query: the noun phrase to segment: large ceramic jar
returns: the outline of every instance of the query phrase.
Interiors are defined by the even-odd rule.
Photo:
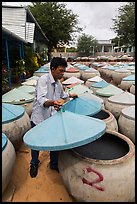
[[[135,104],[135,96],[127,91],[124,92],[110,97],[105,101],[105,105],[104,103],[106,109],[110,111],[115,117],[117,119],[118,119],[123,108],[125,108]]]
[[[112,72],[113,74],[115,70],[120,68],[118,67],[120,66],[114,66],[110,65],[110,67],[109,65],[106,71],[106,77],[108,81],[111,81],[112,79]]]
[[[103,88],[101,88],[97,90],[96,91],[96,95],[102,98],[104,102],[105,103],[109,97],[119,94],[125,92],[123,90],[111,84],[110,85]]]
[[[18,105],[14,105],[10,104],[2,103],[2,132],[5,133],[8,138],[12,143],[15,149],[17,150],[20,146],[22,143],[22,138],[25,133],[30,129],[31,129],[30,120],[28,115],[23,107]]]
[[[26,93],[33,94],[31,95],[35,96],[35,87],[33,86],[27,85],[23,85],[17,88],[17,89]]]
[[[12,174],[15,162],[16,156],[15,150],[13,145],[4,133],[2,133],[2,194],[3,194],[10,181]]]
[[[130,89],[130,93],[131,93],[135,95],[135,82],[131,85]]]
[[[109,111],[103,108],[100,112],[92,116],[92,117],[97,118],[104,121],[106,124],[106,129],[113,130],[113,131],[117,131],[118,133],[118,126],[117,121],[113,114]]]
[[[103,80],[99,82],[97,82],[91,85],[90,89],[92,90],[95,95],[97,93],[95,92],[99,89],[104,88],[110,85],[110,83],[109,83],[104,80]]]
[[[84,95],[82,94],[87,93],[92,94],[93,92],[93,91],[83,84],[77,84],[75,85],[70,88],[65,87],[67,88],[64,90],[70,93],[74,93],[78,95],[79,96]]]
[[[49,67],[42,65],[44,66],[42,66],[37,70],[34,72],[33,76],[38,76],[39,77],[47,73],[49,73],[50,70]]]
[[[129,138],[135,143],[135,104],[134,106],[130,106],[126,108],[125,108],[122,110],[119,118],[118,121],[119,132],[120,132],[125,135]]]
[[[97,82],[99,82],[103,80],[100,76],[97,76],[87,79],[87,82],[86,80],[85,84],[89,89],[91,86],[91,85]]]
[[[125,90],[129,90],[133,83],[134,83],[135,79],[135,75],[130,75],[122,79],[121,84],[119,85],[121,89]]]
[[[66,71],[64,73],[63,78],[66,79],[67,79],[73,76],[79,78],[81,77],[81,75],[78,69],[74,68],[70,68],[66,69]]]
[[[131,75],[131,71],[123,68],[119,69],[116,69],[112,74],[112,78],[115,84],[118,85],[121,83],[122,79],[123,78],[127,76]]]
[[[2,101],[3,103],[7,103],[17,105],[23,106],[25,109],[28,115],[30,116],[32,112],[33,103],[34,99],[34,95],[28,93],[18,89],[19,88],[15,88],[11,90],[3,95],[2,96]]]
[[[65,91],[66,87],[74,84],[76,85],[77,84],[84,84],[84,81],[76,77],[73,76],[63,81],[62,84]]]
[[[135,202],[135,146],[131,140],[125,136],[117,132],[113,131],[107,130],[105,134],[98,139],[86,145],[81,146],[70,150],[61,151],[59,157],[59,170],[65,186],[69,193],[74,197],[77,202]]]
[[[85,81],[85,82],[90,78],[97,76],[100,76],[99,70],[98,72],[96,69],[91,68],[86,70],[85,70],[81,72],[81,79]]]

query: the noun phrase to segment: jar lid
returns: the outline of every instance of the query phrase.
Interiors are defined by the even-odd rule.
[[[49,68],[45,69],[47,68],[40,68],[33,73],[48,73],[49,72]]]
[[[130,106],[126,108],[122,109],[122,111],[121,111],[123,115],[127,118],[132,119],[130,120],[135,120],[135,105],[131,106]]]
[[[72,73],[76,73],[80,71],[79,70],[75,68],[68,68],[67,67],[66,72]]]
[[[103,106],[104,104],[103,98],[102,100],[101,97],[99,97],[94,94],[87,92],[83,92],[85,93],[81,94],[81,97],[86,98],[100,102]]]
[[[134,105],[135,103],[135,95],[131,93],[127,92],[129,91],[124,91],[123,93],[117,94],[108,98],[108,101],[114,103],[121,104],[130,105]]]
[[[106,128],[106,123],[96,118],[81,115],[64,110],[61,108],[60,110],[51,117],[35,126],[35,127],[26,132],[23,138],[25,144],[30,148],[36,150],[44,150],[53,151],[69,149],[89,143],[97,139],[102,136],[105,132]],[[57,128],[54,127],[59,127]]]
[[[101,77],[97,76],[90,78],[86,81],[94,82],[98,82],[103,80]]]
[[[91,85],[91,87],[99,88],[103,88],[108,86],[109,85],[111,84],[106,82],[107,81],[101,80],[103,81],[97,82]]]
[[[35,93],[35,87],[33,86],[27,85],[23,85],[17,88],[17,89],[26,93],[32,94]]]
[[[13,89],[3,95],[2,96],[2,102],[6,103],[17,104],[23,104],[28,102],[32,102],[34,100],[34,96],[28,93],[21,91],[16,88]]]
[[[130,73],[130,70],[123,68],[114,70],[115,72],[122,73]]]
[[[3,132],[2,135],[2,152],[4,150],[6,146],[8,141],[7,137]]]
[[[123,78],[122,81],[135,81],[135,75],[133,74],[134,75],[130,75],[128,76]]]
[[[24,115],[25,109],[23,106],[10,104],[6,103],[2,103],[2,124],[5,124],[16,120],[20,118]]]
[[[73,76],[62,82],[63,85],[65,85],[77,83],[84,83],[84,81],[79,79],[76,77]]]
[[[27,81],[20,83],[23,85],[25,85],[36,86],[37,82],[37,79],[28,79]]]
[[[96,95],[99,95],[109,97],[117,94],[125,92],[123,90],[113,85],[109,85],[109,86],[99,89],[96,91]]]
[[[71,88],[67,90],[67,92],[72,93],[74,93],[78,95],[78,96],[86,92],[89,93],[93,93],[93,91],[86,86],[82,84],[74,84],[76,85]]]
[[[67,102],[63,105],[64,109],[71,112],[83,115],[90,116],[94,115],[100,111],[102,107],[101,103],[95,100],[87,98],[85,98],[81,96],[81,97],[76,98]]]

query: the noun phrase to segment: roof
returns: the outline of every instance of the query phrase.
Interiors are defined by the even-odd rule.
[[[9,36],[12,38],[16,39],[17,41],[21,41],[27,44],[28,42],[14,33],[10,31],[4,27],[2,25],[2,32],[3,32],[5,37],[8,36],[8,40],[9,40]]]
[[[34,19],[34,21],[36,24],[36,25],[41,32],[44,37],[48,42],[49,40],[44,33],[41,28],[37,21],[31,12],[28,7],[25,7],[26,10],[31,17],[33,21]]]
[[[39,40],[42,40],[42,38],[46,41],[48,42],[49,40],[44,33],[41,28],[37,21],[27,6],[13,6],[9,5],[11,6],[6,5],[2,5],[2,8],[16,8],[20,9],[18,8],[25,9],[27,14],[27,19],[25,19],[29,21],[27,22],[31,22],[35,23],[36,27],[36,31],[35,29],[36,33],[38,33],[43,37]]]
[[[115,45],[115,43],[111,43],[111,39],[109,40],[98,40],[98,44],[105,45]]]

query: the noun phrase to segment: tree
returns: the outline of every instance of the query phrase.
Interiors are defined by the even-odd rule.
[[[58,45],[63,45],[67,44],[75,38],[75,33],[78,32],[82,31],[82,28],[81,28],[77,26],[78,22],[78,18],[77,20],[78,15],[73,14],[73,13],[71,10],[67,10],[65,7],[66,5],[62,3],[60,5],[59,2],[32,2],[33,6],[29,6],[29,8],[32,13],[41,27],[43,31],[49,40],[48,45],[48,52],[51,53],[53,49],[53,48],[57,48]]]
[[[117,37],[119,38],[119,43],[127,46],[129,45],[131,46],[135,46],[135,2],[128,2],[127,4],[119,8],[119,15],[114,19],[112,19],[114,23],[114,26],[111,28],[117,33]]]
[[[84,34],[81,34],[83,35],[78,38],[77,47],[77,52],[78,52],[84,55],[84,56],[91,55],[95,55],[93,54],[97,51],[98,45],[99,47],[97,40],[92,36]]]

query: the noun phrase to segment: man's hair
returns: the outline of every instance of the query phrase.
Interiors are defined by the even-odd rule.
[[[50,63],[50,68],[51,70],[55,69],[59,66],[62,66],[67,67],[67,60],[66,62],[65,58],[59,57],[53,57],[53,58]]]

